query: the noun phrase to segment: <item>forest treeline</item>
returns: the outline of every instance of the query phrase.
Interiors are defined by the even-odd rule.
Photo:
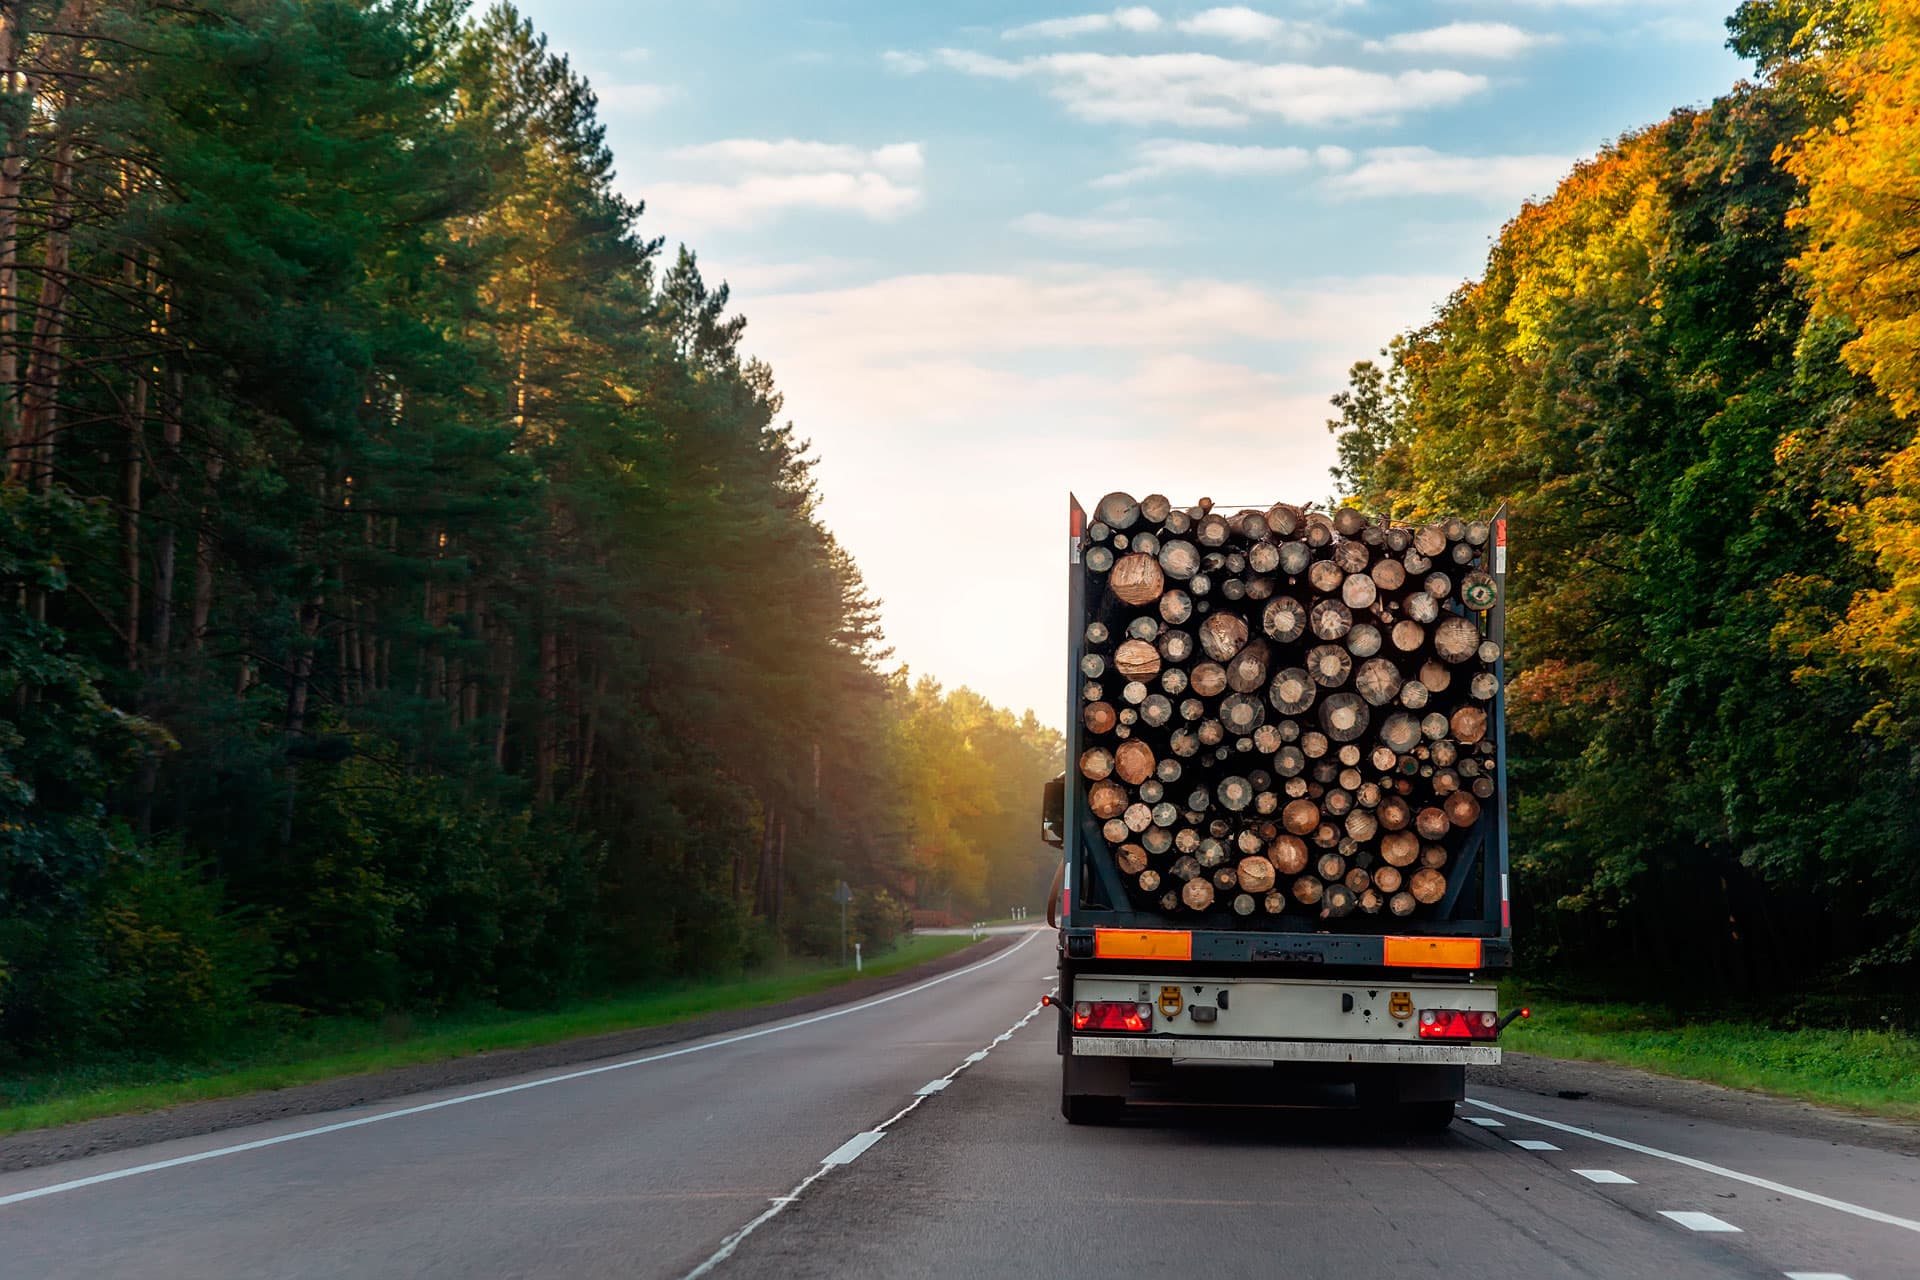
[[[1757,75],[1704,107],[1682,110],[1609,146],[1504,227],[1481,278],[1458,289],[1430,324],[1397,338],[1381,362],[1360,363],[1336,404],[1341,490],[1402,514],[1511,509],[1510,716],[1517,926],[1526,963],[1616,983],[1656,972],[1667,989],[1758,994],[1852,982],[1865,990],[1910,991],[1920,959],[1920,263],[1920,7],[1911,0],[1773,0],[1743,4],[1729,21],[1732,48],[1756,61]]]
[[[1058,734],[889,667],[873,598],[818,516],[806,447],[785,423],[771,370],[741,353],[744,323],[686,249],[670,255],[617,185],[590,86],[510,7],[469,15],[454,0],[23,0],[0,9],[0,642],[0,1058],[194,1045],[260,1016],[417,1009],[478,1000],[527,1005],[619,983],[738,970],[783,952],[819,953],[838,943],[835,885],[853,885],[857,928],[884,945],[911,897],[967,913],[1037,899],[1051,869],[1034,822],[1040,785],[1060,767]]]

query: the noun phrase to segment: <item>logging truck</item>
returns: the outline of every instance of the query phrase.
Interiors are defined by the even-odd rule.
[[[1112,1120],[1126,1104],[1188,1098],[1291,1104],[1347,1101],[1406,1128],[1439,1129],[1451,1123],[1468,1066],[1498,1063],[1502,1017],[1495,978],[1511,963],[1504,721],[1505,514],[1404,524],[1345,507],[1328,513],[1286,504],[1231,510],[1114,493],[1089,512],[1070,500],[1067,767],[1043,797],[1043,838],[1063,851],[1057,992],[1062,1114],[1071,1124]]]

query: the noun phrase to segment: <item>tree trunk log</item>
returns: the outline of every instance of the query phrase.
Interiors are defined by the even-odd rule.
[[[1449,723],[1453,737],[1463,746],[1471,746],[1481,741],[1485,736],[1488,718],[1485,710],[1477,706],[1462,706],[1454,711]]]
[[[1288,668],[1279,672],[1274,678],[1269,690],[1269,701],[1281,714],[1289,716],[1296,715],[1310,708],[1318,696],[1318,689],[1315,681],[1306,670],[1299,668]]]
[[[1447,887],[1446,877],[1439,871],[1429,868],[1423,868],[1412,875],[1407,882],[1409,891],[1418,903],[1425,905],[1437,903],[1445,894]]]
[[[1382,835],[1380,842],[1381,857],[1390,867],[1405,867],[1412,865],[1420,857],[1420,843],[1416,834],[1404,830],[1392,830]]]
[[[1392,643],[1395,649],[1403,653],[1411,653],[1420,649],[1427,639],[1426,628],[1411,619],[1403,618],[1395,623],[1390,634]]]
[[[1332,694],[1321,700],[1318,710],[1320,722],[1328,737],[1337,742],[1351,742],[1364,734],[1369,726],[1371,717],[1366,702],[1355,693],[1343,692]]]
[[[1472,791],[1456,791],[1444,798],[1443,805],[1446,816],[1453,826],[1463,828],[1472,826],[1479,818],[1482,807]]]
[[[1116,862],[1122,872],[1128,875],[1137,875],[1147,868],[1148,856],[1144,848],[1136,844],[1129,843],[1121,846],[1115,855]]]
[[[1352,659],[1345,649],[1333,644],[1322,644],[1311,649],[1306,656],[1306,670],[1314,682],[1323,688],[1335,688],[1346,684],[1352,672]]]
[[[1198,627],[1199,643],[1204,653],[1215,662],[1223,663],[1229,660],[1246,645],[1249,635],[1247,624],[1235,614],[1217,610],[1209,615]]]
[[[1433,632],[1434,653],[1445,662],[1459,664],[1472,659],[1478,651],[1481,638],[1479,628],[1471,619],[1457,614],[1448,614],[1439,621]]]
[[[1228,687],[1237,693],[1252,694],[1264,690],[1269,676],[1270,650],[1264,641],[1255,639],[1250,641],[1226,663]]]
[[[1283,809],[1282,822],[1288,832],[1297,836],[1304,836],[1313,832],[1320,823],[1320,814],[1318,806],[1312,800],[1300,799],[1291,802]]]
[[[1121,491],[1104,495],[1096,505],[1094,513],[1096,519],[1117,531],[1129,529],[1140,520],[1141,512],[1140,504],[1131,496]]]
[[[1137,786],[1153,775],[1155,756],[1150,746],[1142,740],[1134,739],[1122,743],[1114,752],[1114,772],[1124,783]]]
[[[1324,884],[1318,878],[1302,875],[1294,881],[1291,890],[1294,899],[1304,905],[1311,906],[1320,902],[1325,890]]]
[[[1165,579],[1183,581],[1190,579],[1201,568],[1201,553],[1193,543],[1174,537],[1161,544],[1156,558]]]
[[[1332,560],[1316,560],[1308,567],[1308,576],[1311,586],[1317,591],[1324,594],[1331,594],[1339,590],[1346,574]]]
[[[1188,908],[1195,911],[1203,911],[1212,906],[1216,894],[1211,879],[1197,876],[1185,883],[1181,890],[1181,899]]]
[[[1431,806],[1420,809],[1415,818],[1415,829],[1421,838],[1428,840],[1440,840],[1447,834],[1450,824],[1446,812],[1440,808]]]

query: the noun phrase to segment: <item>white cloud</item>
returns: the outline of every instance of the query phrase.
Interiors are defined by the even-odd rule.
[[[1127,6],[1110,11],[1037,21],[1008,29],[1002,33],[1004,39],[1061,39],[1116,30],[1144,33],[1158,30],[1163,22],[1153,9],[1143,6]]]
[[[729,139],[676,149],[668,154],[690,172],[688,179],[654,182],[639,192],[655,215],[678,236],[691,227],[735,227],[755,224],[790,209],[847,212],[875,220],[891,219],[919,206],[925,153],[918,142],[892,144],[875,148],[797,139]]]
[[[883,53],[882,60],[888,70],[897,74],[914,75],[924,71],[931,65],[928,59],[917,53],[907,51],[889,50]]]
[[[1065,216],[1041,212],[1031,212],[1014,219],[1011,225],[1017,231],[1040,238],[1066,241],[1079,246],[1110,249],[1136,248],[1169,243],[1173,238],[1171,230],[1162,220],[1149,217]]]
[[[1434,28],[1396,34],[1383,40],[1367,42],[1368,51],[1427,56],[1509,59],[1540,46],[1558,42],[1558,37],[1529,32],[1507,23],[1458,21]]]
[[[674,92],[671,86],[645,82],[622,82],[609,78],[594,78],[588,80],[599,105],[607,110],[640,113],[653,111],[670,99]]]
[[[893,144],[871,149],[851,145],[794,139],[729,139],[673,149],[669,154],[676,159],[725,167],[784,172],[813,172],[843,170],[872,170],[896,176],[916,176],[924,170],[924,149],[918,142]]]
[[[1487,89],[1487,77],[1451,70],[1416,70],[1388,73],[1338,66],[1251,62],[1197,53],[1134,55],[1062,53],[1012,61],[963,50],[946,49],[936,55],[950,69],[982,78],[1036,80],[1075,117],[1090,121],[1144,125],[1160,123],[1204,127],[1238,126],[1266,116],[1301,126],[1389,123],[1408,110],[1453,104]]]
[[[1181,139],[1160,139],[1143,142],[1135,148],[1135,167],[1097,179],[1094,186],[1115,187],[1177,174],[1195,173],[1213,176],[1264,176],[1298,173],[1314,165],[1315,152],[1296,146],[1233,145]]]
[[[1444,153],[1418,146],[1368,149],[1356,168],[1327,180],[1325,188],[1338,195],[1369,197],[1424,195],[1475,196],[1491,203],[1506,204],[1550,193],[1573,167],[1572,157],[1553,155],[1510,155],[1474,156]]]
[[[1208,9],[1178,21],[1177,26],[1184,33],[1245,43],[1264,43],[1284,46],[1301,53],[1317,47],[1331,34],[1328,28],[1316,23],[1285,19],[1243,6],[1227,6]]]

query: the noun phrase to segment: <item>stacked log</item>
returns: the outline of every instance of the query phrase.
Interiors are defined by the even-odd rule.
[[[1326,514],[1287,504],[1234,514],[1117,493],[1101,499],[1080,543],[1089,610],[1077,671],[1081,725],[1080,786],[1137,908],[1234,916],[1432,916],[1449,899],[1454,860],[1494,802],[1498,646],[1487,638],[1486,614],[1499,603],[1487,522],[1456,520],[1400,525],[1348,507]]]

